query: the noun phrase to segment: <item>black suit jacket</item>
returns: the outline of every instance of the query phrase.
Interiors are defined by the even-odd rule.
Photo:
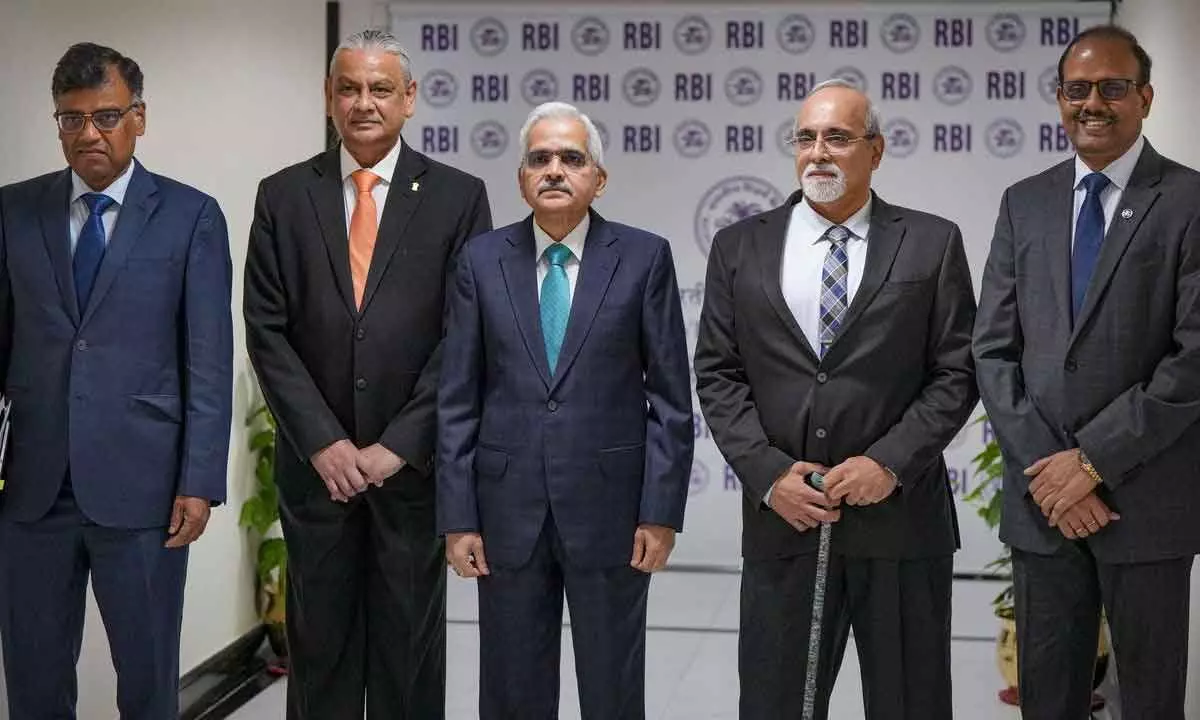
[[[903,486],[878,505],[845,508],[833,531],[833,550],[853,557],[912,558],[951,554],[958,546],[957,524],[942,451],[962,426],[977,401],[970,342],[976,304],[959,228],[943,218],[890,205],[874,197],[863,278],[839,333],[823,359],[819,359],[790,312],[782,294],[780,270],[790,212],[801,196],[798,191],[782,206],[717,232],[710,253],[695,361],[698,397],[717,445],[744,485],[743,554],[747,559],[781,557],[815,550],[818,533],[797,531],[761,502],[771,484],[799,459],[832,466],[855,455],[867,455],[896,472]]]
[[[431,475],[436,431],[436,399],[447,278],[464,240],[491,229],[490,211],[483,181],[419,154],[405,144],[401,152],[387,198],[370,267],[361,313],[354,305],[338,148],[331,149],[263,180],[259,187],[245,273],[244,307],[249,355],[285,442],[278,449],[277,474],[281,492],[303,493],[324,487],[308,462],[313,453],[345,437],[361,447],[378,442],[407,461],[403,474]],[[420,494],[433,497],[432,482],[414,484]]]
[[[1097,493],[1122,518],[1086,540],[1097,557],[1109,562],[1145,562],[1200,553],[1200,305],[1200,173],[1160,156],[1147,142],[1122,195],[1104,241],[1078,320],[1071,322],[1071,265],[1074,158],[1014,185],[1004,194],[983,281],[975,344],[983,400],[1003,451],[1005,468],[1001,540],[1030,552],[1051,553],[1064,541],[1060,531],[1050,527],[1028,493],[1029,481],[1021,471],[1039,458],[1073,447],[1082,447],[1104,480]]]

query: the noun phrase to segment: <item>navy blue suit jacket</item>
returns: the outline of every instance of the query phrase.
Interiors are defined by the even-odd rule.
[[[555,374],[549,372],[540,323],[532,217],[470,240],[460,258],[456,282],[449,299],[450,314],[439,393],[438,490],[439,532],[479,531],[490,563],[515,568],[528,559],[550,510],[570,562],[581,567],[605,567],[630,563],[636,526],[642,522],[681,529],[694,449],[689,364],[679,294],[669,245],[665,239],[632,227],[608,222],[593,212],[575,288],[566,334]]]
[[[68,220],[71,178],[69,169],[0,188],[0,380],[13,405],[2,514],[9,520],[35,521],[51,509],[69,467],[76,504],[93,522],[109,527],[144,528],[167,526],[175,495],[197,496],[219,503],[225,499],[232,387],[231,266],[225,220],[215,200],[194,189],[149,172],[137,163],[86,309],[80,313],[74,287]]]

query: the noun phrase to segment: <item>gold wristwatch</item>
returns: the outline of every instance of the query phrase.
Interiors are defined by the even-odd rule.
[[[1101,485],[1103,481],[1100,475],[1081,447],[1078,451],[1079,461],[1082,469],[1087,475],[1093,479],[1097,486]]]

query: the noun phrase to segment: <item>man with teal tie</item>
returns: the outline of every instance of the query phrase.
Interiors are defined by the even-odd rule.
[[[461,253],[456,281],[448,296],[450,314],[439,394],[438,528],[447,537],[447,561],[459,576],[478,578],[481,657],[480,718],[558,718],[559,654],[564,590],[569,605],[583,719],[643,719],[646,604],[650,573],[664,567],[683,519],[693,448],[690,376],[680,300],[668,241],[640,229],[607,221],[589,207],[608,182],[599,133],[588,117],[566,103],[546,103],[534,110],[520,132],[524,152],[518,173],[520,189],[533,214],[522,221],[472,239]]]

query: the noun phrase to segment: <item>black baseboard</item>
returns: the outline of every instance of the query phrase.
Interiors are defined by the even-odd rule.
[[[280,677],[274,669],[275,658],[269,646],[265,627],[259,626],[248,632],[183,676],[180,683],[180,720],[223,720]]]

